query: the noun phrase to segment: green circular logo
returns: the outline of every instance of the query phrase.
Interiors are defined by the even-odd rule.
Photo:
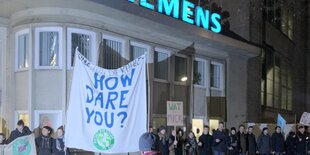
[[[98,149],[103,151],[108,150],[112,148],[114,144],[114,138],[113,134],[109,131],[105,129],[100,129],[102,130],[97,131],[93,138],[93,143],[97,149]]]
[[[13,148],[12,146],[13,152],[13,154],[16,155],[30,155],[31,150],[31,146],[27,140],[21,139],[19,140],[18,140],[13,143]]]

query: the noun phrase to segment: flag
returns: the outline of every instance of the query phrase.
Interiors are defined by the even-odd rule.
[[[277,122],[277,126],[281,127],[281,130],[285,130],[284,129],[286,125],[286,120],[279,114],[278,113]]]
[[[31,134],[31,135],[20,137],[16,139],[10,143],[8,145],[4,146],[4,150],[3,151],[4,155],[34,155],[38,154],[36,152],[35,139],[34,134]]]
[[[120,68],[110,70],[101,68],[94,65],[82,55],[78,52],[76,52],[69,103],[67,112],[65,142],[66,147],[81,149],[94,152],[109,153],[123,153],[139,151],[139,137],[146,132],[147,123],[146,104],[146,55],[142,55],[128,64]]]

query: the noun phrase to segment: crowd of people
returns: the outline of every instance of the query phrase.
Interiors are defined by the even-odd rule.
[[[182,154],[191,155],[257,155],[255,154],[264,155],[305,155],[310,154],[310,140],[307,138],[310,136],[310,132],[306,132],[304,126],[298,126],[297,132],[290,132],[285,139],[280,126],[277,126],[272,134],[269,131],[268,127],[263,128],[261,134],[256,138],[253,132],[253,126],[250,126],[246,129],[244,125],[240,125],[238,129],[233,127],[229,130],[224,128],[224,123],[220,122],[217,130],[213,130],[211,135],[209,131],[209,126],[204,126],[203,133],[197,139],[191,130],[186,137],[182,129],[172,130],[170,135],[166,133],[166,128],[162,125],[158,130],[156,134],[151,127],[149,132],[144,134],[140,138],[139,143],[140,151],[145,155],[161,154],[164,155],[184,155]]]
[[[40,136],[36,137],[35,140],[37,155],[69,155],[69,150],[65,148],[64,143],[64,130],[63,126],[61,126],[57,129],[56,133],[55,138],[52,137],[53,131],[52,127],[47,126],[43,126],[40,130]],[[33,133],[34,132],[30,131],[29,127],[25,126],[23,120],[18,120],[16,129],[11,132],[9,137],[10,138],[6,139],[4,134],[0,132],[0,144],[3,145],[11,143],[11,142],[20,137],[29,135]]]

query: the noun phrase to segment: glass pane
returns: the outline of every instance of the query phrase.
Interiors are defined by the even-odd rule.
[[[193,78],[193,84],[202,85],[204,85],[205,81],[205,63],[202,61],[196,61],[195,59],[194,63]]]
[[[29,127],[29,115],[26,113],[19,113],[18,116],[18,120],[23,120],[25,124],[25,125]]]
[[[292,110],[293,106],[292,108],[292,101],[293,103],[292,96],[292,90],[290,90],[292,89],[288,90],[288,96],[287,101],[288,99],[287,104],[287,110]]]
[[[211,76],[210,74],[211,78],[211,87],[218,88],[220,88],[220,65],[211,64],[211,74],[210,72]]]
[[[175,81],[179,81],[183,82],[187,81],[188,77],[187,72],[187,59],[185,58],[176,56],[175,59]]]
[[[267,94],[267,101],[266,105],[269,107],[272,107],[273,105],[273,95],[271,94]]]
[[[122,48],[122,44],[121,42],[105,39],[103,39],[102,46],[102,52],[103,56],[101,57],[102,61],[101,60],[102,64],[98,63],[104,68],[109,69],[115,69],[120,67],[121,65],[122,56],[121,55]]]
[[[280,108],[280,97],[278,96],[274,96],[275,100],[274,108]]]
[[[263,91],[261,94],[261,105],[265,105],[265,95],[264,97],[265,93]]]
[[[27,34],[23,34],[25,35],[18,36],[18,65],[18,69],[23,68],[27,68],[28,66],[28,59],[29,43],[29,35]]]
[[[72,33],[71,36],[71,51],[72,55],[71,60],[71,66],[73,66],[74,60],[75,51],[77,50],[84,56],[88,59],[91,60],[91,41],[92,43],[91,36],[89,35],[74,33]]]
[[[155,78],[164,79],[168,80],[168,54],[166,53],[159,52],[155,51],[154,54],[154,65],[155,71],[154,69],[155,74]]]
[[[280,82],[280,68],[276,66],[275,69],[275,82]]]
[[[40,58],[39,65],[42,66],[59,66],[59,33],[57,32],[40,32],[40,37],[39,46],[39,52]]]
[[[286,108],[287,104],[287,89],[284,87],[282,87],[281,98],[281,107],[282,109],[286,109],[287,107]]]
[[[292,88],[292,72],[290,66],[288,68],[288,78],[287,76],[288,80],[288,88]]]
[[[267,79],[267,93],[272,94],[273,94],[273,81],[269,79]]]
[[[144,52],[147,52],[147,49],[145,48],[140,47],[131,45],[130,50],[130,60],[133,60],[146,53]]]

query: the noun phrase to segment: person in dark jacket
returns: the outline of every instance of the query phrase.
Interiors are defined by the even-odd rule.
[[[13,131],[12,131],[8,140],[7,143],[11,143],[13,141],[17,138],[24,136],[30,135],[32,133],[28,127],[26,126],[25,125],[23,121],[24,120],[19,120],[17,123],[17,128]]]
[[[6,141],[5,135],[2,133],[0,133],[0,145],[4,145],[7,144]]]
[[[197,150],[197,143],[196,138],[193,132],[189,132],[188,136],[185,142],[185,145],[186,155],[197,155],[196,148]]]
[[[271,152],[271,138],[269,134],[268,133],[268,128],[264,127],[266,128],[263,128],[263,130],[262,134],[258,137],[257,144],[257,149],[259,154],[262,155],[269,155]]]
[[[55,154],[56,155],[69,155],[69,152],[67,148],[65,148],[64,141],[64,130],[63,126],[60,126],[57,130],[57,138],[54,140],[53,145],[53,151]]]
[[[52,132],[52,128],[48,126],[45,126],[42,128],[41,135],[35,139],[35,141],[37,149],[37,154],[40,155],[52,155],[53,151],[53,143],[54,141],[52,137],[51,136]]]
[[[272,153],[276,155],[280,155],[285,154],[285,143],[284,136],[281,132],[281,127],[279,126],[278,125],[275,129],[275,131],[272,136],[271,138],[272,140]]]
[[[304,126],[299,126],[298,128],[298,132],[297,132],[295,141],[296,147],[296,155],[306,155],[307,150],[306,149],[306,144],[307,146],[306,139],[305,130]]]
[[[239,128],[239,130],[237,134],[238,140],[238,144],[240,155],[246,155],[246,138],[245,127],[244,125],[240,125]]]
[[[158,136],[157,136],[159,140],[158,141],[158,145],[159,151],[161,155],[169,155],[169,137],[166,136],[166,128],[165,126],[161,126],[158,130]]]
[[[228,155],[239,155],[238,139],[237,135],[236,134],[236,130],[233,126],[231,129],[231,130],[228,140]]]
[[[200,148],[200,155],[212,155],[212,148],[213,138],[209,133],[209,126],[204,126],[203,133],[199,138],[198,145]]]
[[[226,150],[227,150],[228,143],[227,142],[227,137],[224,130],[224,124],[225,123],[221,122],[220,121],[218,129],[213,133],[213,141],[214,151],[214,155],[225,155]]]
[[[176,155],[183,155],[183,148],[184,142],[185,140],[183,136],[184,136],[184,133],[182,129],[180,127],[177,132],[177,142]]]
[[[253,126],[249,126],[248,128],[248,132],[246,138],[246,147],[247,155],[256,155],[256,149],[257,147],[255,135],[253,133]]]
[[[286,155],[294,155],[296,154],[295,151],[296,153],[295,148],[296,150],[295,146],[296,148],[295,142],[296,134],[293,132],[289,132],[289,135],[288,135],[285,143],[286,147],[285,146],[286,150]]]

